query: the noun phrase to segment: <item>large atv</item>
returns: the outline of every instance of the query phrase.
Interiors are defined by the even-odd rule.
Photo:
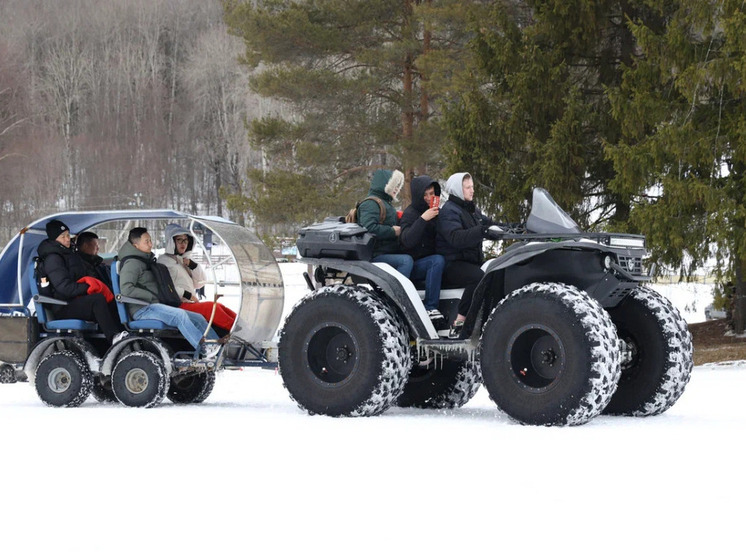
[[[583,232],[543,189],[535,189],[531,213],[521,233],[494,228],[493,239],[511,242],[502,255],[483,264],[484,278],[477,288],[459,340],[448,339],[448,331],[436,331],[422,304],[424,293],[388,265],[370,262],[372,238],[362,227],[332,219],[303,229],[297,242],[300,254],[314,271],[305,277],[312,291],[299,302],[288,317],[281,332],[278,353],[280,374],[293,399],[311,414],[362,416],[379,414],[393,405],[448,409],[465,405],[483,383],[498,407],[520,423],[539,425],[578,425],[602,413],[645,416],[659,414],[671,407],[682,394],[692,370],[692,342],[686,323],[670,302],[643,284],[651,278],[643,274],[644,236]],[[463,289],[443,289],[439,309],[451,323]]]

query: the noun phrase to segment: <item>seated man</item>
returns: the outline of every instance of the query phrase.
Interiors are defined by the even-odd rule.
[[[92,286],[82,280],[88,273],[81,258],[71,247],[71,240],[69,228],[62,221],[54,219],[46,224],[47,238],[41,242],[37,250],[45,276],[51,287],[51,296],[67,302],[67,305],[49,305],[57,319],[76,319],[96,322],[110,344],[117,343],[125,334],[121,325],[117,319],[118,315],[114,301],[108,304],[104,293],[94,292]]]
[[[85,231],[77,235],[75,241],[78,253],[83,262],[87,276],[95,277],[112,289],[111,276],[110,268],[104,262],[102,257],[98,256],[99,250],[98,234],[90,231]]]
[[[460,172],[450,176],[446,185],[449,195],[449,199],[442,208],[438,219],[436,243],[436,250],[445,257],[446,264],[444,274],[445,281],[452,285],[462,285],[465,289],[458,306],[458,314],[451,328],[450,337],[455,338],[459,337],[467,314],[470,308],[474,292],[484,274],[481,269],[484,258],[482,247],[483,240],[488,237],[488,228],[495,224],[490,218],[481,213],[474,203],[474,181],[469,173]]]
[[[121,263],[120,274],[120,290],[122,295],[143,300],[150,304],[145,305],[127,303],[127,311],[134,320],[154,319],[177,328],[194,349],[202,348],[206,356],[213,357],[220,347],[216,345],[208,350],[204,346],[205,340],[203,336],[207,330],[207,338],[221,342],[212,328],[208,329],[208,324],[204,317],[198,314],[159,303],[156,277],[142,258],[155,263],[155,257],[152,251],[153,244],[150,235],[144,227],[136,227],[129,231],[128,241],[121,248],[118,256]],[[133,255],[137,258],[126,258]]]

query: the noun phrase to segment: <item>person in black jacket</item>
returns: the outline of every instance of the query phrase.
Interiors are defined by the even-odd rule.
[[[46,224],[47,239],[42,241],[37,250],[42,263],[43,271],[52,288],[52,297],[68,302],[68,305],[49,305],[56,319],[76,319],[97,322],[110,345],[123,329],[119,321],[114,318],[117,314],[115,303],[107,304],[105,295],[101,293],[88,293],[90,286],[86,283],[78,283],[79,279],[87,275],[86,268],[82,259],[71,247],[70,229],[61,221],[55,219]]]
[[[401,228],[400,243],[405,253],[411,255],[414,260],[411,276],[412,282],[425,279],[425,296],[424,305],[432,322],[445,320],[438,309],[439,298],[445,261],[444,257],[436,252],[435,248],[437,219],[439,212],[439,206],[431,207],[431,202],[435,196],[440,196],[440,184],[427,175],[423,175],[413,178],[410,186],[412,203],[404,211],[400,222]]]
[[[474,291],[483,277],[481,266],[484,260],[482,246],[483,239],[488,238],[488,228],[496,223],[478,211],[474,203],[474,183],[470,173],[457,173],[449,177],[446,186],[450,197],[441,210],[437,226],[436,249],[438,253],[443,255],[446,261],[444,279],[447,284],[462,285],[465,289],[458,307],[458,315],[451,329],[451,337],[458,337],[471,304]]]
[[[77,235],[75,241],[78,254],[83,261],[86,271],[85,275],[98,279],[112,289],[111,275],[110,267],[105,264],[102,258],[98,255],[99,251],[99,239],[97,234],[91,231],[85,231]]]

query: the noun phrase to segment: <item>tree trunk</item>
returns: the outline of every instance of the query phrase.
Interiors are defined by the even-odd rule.
[[[736,257],[738,258],[735,264],[735,282],[732,306],[733,314],[732,313],[733,328],[735,333],[742,333],[746,328],[746,258],[742,257]]]
[[[429,107],[428,78],[424,72],[420,70],[420,113],[419,124],[427,122],[429,118]],[[432,35],[430,23],[426,22],[423,34],[423,38],[422,55],[426,55],[430,52]],[[417,173],[421,175],[427,173],[427,168],[426,161],[422,160],[417,167]],[[428,7],[431,3],[431,0],[425,0]]]
[[[411,195],[409,186],[414,173],[411,154],[414,125],[414,97],[413,92],[414,72],[413,55],[411,51],[405,55],[403,68],[402,85],[403,92],[401,116],[402,122],[403,156],[403,171],[405,178],[405,184],[400,195],[401,207],[406,208],[411,203]],[[406,16],[402,26],[404,38],[410,36],[416,40],[413,24],[413,11],[412,0],[404,0]]]

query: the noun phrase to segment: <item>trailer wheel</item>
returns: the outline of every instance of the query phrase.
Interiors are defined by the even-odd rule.
[[[17,380],[14,367],[9,364],[5,364],[0,367],[0,384],[8,384],[17,382]]]
[[[279,370],[287,390],[300,407],[310,413],[334,416],[368,416],[380,414],[394,404],[404,388],[411,361],[406,330],[378,296],[366,288],[338,285],[319,289],[300,301],[289,315],[281,332],[278,351]]]
[[[45,404],[55,407],[79,407],[90,395],[93,383],[93,376],[85,362],[79,355],[72,351],[64,350],[49,354],[41,360],[36,370],[35,379],[35,387],[38,395]]]
[[[174,404],[194,404],[201,403],[208,398],[212,391],[216,380],[216,375],[214,371],[210,371],[201,374],[183,375],[176,376],[171,378],[167,396]]]
[[[101,403],[116,403],[117,400],[112,389],[111,376],[107,376],[99,374],[94,376],[93,384],[91,393],[96,400]]]
[[[157,356],[152,353],[144,351],[135,351],[128,354],[118,361],[112,372],[112,388],[115,396],[120,403],[129,407],[143,407],[147,408],[154,407],[161,403],[169,388],[169,378],[166,373],[164,365]]]
[[[684,320],[674,306],[665,298],[652,289],[640,287],[628,295],[621,304],[609,311],[623,345],[622,372],[616,392],[604,412],[610,414],[644,416],[657,415],[669,409],[681,396],[690,378],[693,365],[691,335]]]
[[[606,407],[615,389],[620,373],[619,343],[614,326],[607,312],[586,293],[575,287],[557,283],[534,283],[513,292],[500,302],[492,312],[485,326],[480,343],[480,355],[483,379],[490,396],[500,409],[521,423],[536,425],[576,425],[588,422]]]
[[[478,361],[460,361],[449,359],[440,360],[436,355],[428,366],[418,366],[415,362],[402,394],[397,401],[397,406],[436,409],[450,409],[462,407],[476,394],[481,384],[481,369]]]

